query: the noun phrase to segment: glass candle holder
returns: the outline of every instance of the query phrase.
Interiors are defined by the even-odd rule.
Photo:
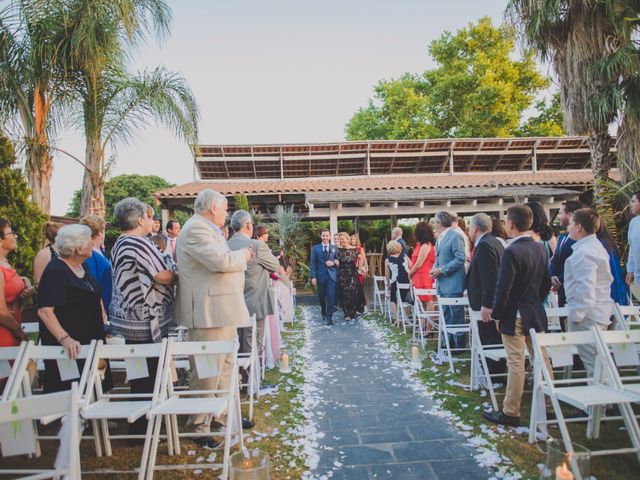
[[[268,453],[261,451],[257,449],[246,451],[239,451],[230,456],[230,480],[270,480],[270,475],[269,471],[270,465],[270,461]]]
[[[421,367],[425,356],[425,350],[421,343],[417,341],[411,340],[407,342],[407,357],[412,367],[417,368]]]
[[[590,478],[590,464],[591,452],[585,447],[576,443],[573,443],[574,452],[567,453],[562,442],[556,439],[551,439],[547,441],[548,450],[546,462],[540,476],[540,480],[586,480]]]

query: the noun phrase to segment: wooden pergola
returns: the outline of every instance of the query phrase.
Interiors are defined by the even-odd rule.
[[[330,219],[331,231],[336,231],[338,218],[385,217],[424,217],[441,210],[453,210],[460,214],[470,214],[483,211],[502,215],[510,205],[529,200],[539,200],[549,213],[560,206],[563,201],[577,197],[591,186],[593,178],[590,168],[590,156],[586,137],[535,138],[444,139],[261,145],[197,145],[192,147],[194,162],[194,182],[155,193],[167,219],[173,209],[192,204],[198,193],[207,187],[222,193],[232,202],[235,195],[245,194],[253,208],[268,216],[277,204],[291,205],[305,217],[312,219]],[[615,140],[611,147],[612,161],[615,165]]]

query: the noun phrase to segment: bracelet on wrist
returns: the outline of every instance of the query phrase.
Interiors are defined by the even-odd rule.
[[[63,335],[60,339],[59,337],[58,342],[60,345],[65,339],[69,338],[69,334],[67,334]]]

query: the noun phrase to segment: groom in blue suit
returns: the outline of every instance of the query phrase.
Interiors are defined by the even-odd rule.
[[[312,285],[317,287],[318,295],[323,319],[329,325],[333,325],[332,316],[334,312],[335,292],[337,280],[337,250],[335,246],[331,244],[331,234],[329,230],[322,230],[321,235],[322,243],[312,247],[311,256],[310,274]]]

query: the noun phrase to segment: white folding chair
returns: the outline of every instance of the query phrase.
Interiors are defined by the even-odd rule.
[[[18,375],[17,371],[20,365],[20,360],[27,346],[28,342],[24,341],[19,346],[5,347],[0,347],[0,380],[7,378],[1,400],[5,400],[9,398],[9,393],[11,390],[15,379]]]
[[[81,473],[79,449],[80,437],[78,410],[78,385],[74,382],[70,391],[21,398],[5,401],[0,401],[0,427],[4,427],[1,431],[10,435],[0,435],[0,443],[8,450],[8,445],[16,442],[15,435],[29,435],[34,439],[31,453],[36,453],[35,431],[28,432],[21,429],[29,429],[32,425],[31,421],[35,418],[52,417],[66,417],[60,433],[60,445],[56,462],[53,468],[48,470],[22,469],[0,469],[0,474],[15,475],[28,475],[24,479],[35,480],[50,478],[65,478],[69,480],[81,479]]]
[[[544,365],[543,348],[548,351],[553,367],[561,367],[572,361],[573,349],[578,346],[592,345],[596,350],[599,346],[598,336],[594,328],[588,331],[553,333],[537,333],[531,328],[530,333],[534,351],[534,382],[529,437],[529,442],[534,444],[539,426],[558,423],[566,452],[574,453],[572,440],[559,402],[563,402],[584,411],[589,411],[587,431],[587,439],[594,436],[594,417],[593,413],[608,405],[618,405],[634,448],[612,449],[592,451],[590,455],[608,455],[614,453],[635,453],[640,460],[640,430],[629,404],[639,398],[635,394],[621,390],[614,384],[605,360],[602,355],[596,355],[596,367],[593,377],[565,379],[555,379]],[[546,420],[544,397],[549,396],[557,420]],[[573,474],[579,478],[579,473],[575,467]],[[541,432],[546,435],[546,427]]]
[[[256,315],[254,313],[251,317],[252,334],[251,332],[251,351],[246,353],[238,353],[238,367],[248,371],[248,378],[247,383],[240,383],[240,388],[247,387],[249,397],[248,402],[243,402],[249,404],[249,420],[253,419],[254,402],[259,396],[261,377],[261,373],[259,361],[259,355],[257,341]]]
[[[498,411],[499,409],[493,383],[493,378],[498,377],[505,377],[507,373],[495,374],[491,374],[488,368],[487,359],[498,362],[506,359],[507,355],[503,344],[483,345],[480,338],[479,329],[478,325],[482,320],[480,312],[469,309],[469,315],[471,335],[471,380],[470,387],[475,390],[481,386],[489,390],[491,400],[494,411]],[[529,355],[525,348],[525,356]]]
[[[81,385],[87,393],[81,405],[80,412],[82,417],[93,422],[94,426],[94,438],[97,457],[102,455],[100,440],[104,447],[104,455],[112,456],[111,439],[124,439],[143,438],[139,435],[110,435],[108,424],[108,420],[119,419],[126,419],[127,423],[132,423],[148,413],[153,399],[153,393],[133,394],[128,391],[122,392],[116,389],[106,393],[102,391],[102,376],[101,361],[120,360],[124,362],[127,373],[140,378],[150,375],[147,364],[147,358],[158,358],[158,368],[154,384],[159,386],[161,369],[160,365],[163,360],[167,346],[167,340],[165,339],[160,343],[156,343],[128,345],[106,345],[101,341],[97,343],[87,378]],[[169,454],[173,454],[173,446],[171,442],[171,435],[167,433]],[[167,419],[167,432],[171,430],[170,419]]]
[[[406,332],[407,326],[411,326],[412,320],[407,313],[408,309],[410,311],[414,310],[411,303],[405,301],[406,295],[411,293],[411,285],[408,283],[404,283],[396,282],[396,301],[397,309],[395,323],[398,328],[401,325],[405,334]]]
[[[147,414],[149,420],[138,480],[146,479],[151,480],[156,466],[156,459],[162,417],[173,417],[180,415],[211,414],[215,417],[227,412],[228,418],[225,434],[223,463],[213,464],[200,463],[192,465],[177,464],[174,468],[182,469],[222,468],[222,478],[227,479],[232,434],[236,434],[242,448],[242,423],[237,375],[238,368],[237,349],[237,342],[232,340],[202,342],[198,341],[186,342],[169,342],[164,360],[157,371],[162,372],[160,385],[156,385],[153,404]],[[172,384],[170,371],[166,368],[173,356],[192,356],[197,367],[194,373],[200,375],[204,373],[218,375],[223,366],[221,357],[232,356],[231,380],[229,390],[220,389],[175,391]],[[176,451],[180,452],[180,437],[200,437],[203,433],[179,433],[176,422],[174,422],[172,432]],[[198,371],[198,363],[201,362],[206,371]],[[166,464],[162,469],[173,468]]]
[[[634,327],[640,327],[640,306],[630,305],[620,305],[616,303],[614,308],[615,324],[615,330],[628,330]]]
[[[637,402],[640,402],[640,375],[638,369],[640,366],[640,330],[628,330],[624,331],[616,330],[603,331],[597,330],[598,339],[600,343],[600,348],[599,353],[604,354],[609,366],[611,369],[611,373],[617,387],[625,391],[637,395]],[[630,366],[633,370],[635,374],[621,376],[619,370]]]
[[[438,354],[443,361],[448,361],[450,368],[450,372],[455,373],[454,361],[468,361],[468,359],[460,358],[453,359],[452,352],[454,350],[458,352],[463,351],[470,351],[470,348],[459,348],[451,349],[449,335],[464,335],[470,333],[470,327],[466,320],[466,313],[464,315],[465,319],[464,323],[460,324],[452,324],[448,325],[445,321],[445,308],[450,307],[460,307],[466,312],[468,306],[469,302],[467,297],[446,297],[438,296],[437,298],[439,313],[439,325],[438,348]],[[444,338],[444,347],[446,351],[446,359],[442,358],[442,345]]]
[[[438,324],[439,312],[438,310],[428,311],[420,300],[419,296],[430,296],[434,297],[438,294],[435,289],[419,289],[414,287],[411,288],[414,301],[413,310],[413,332],[412,337],[415,342],[416,335],[420,335],[420,341],[423,346],[425,345],[425,335],[426,335],[432,332],[438,332]],[[425,326],[431,327],[426,330]]]
[[[23,331],[28,334],[39,334],[39,322],[26,322],[21,324]]]
[[[385,307],[384,296],[386,280],[384,276],[373,275],[373,285],[374,289],[373,296],[373,310],[377,311],[379,307],[381,312],[385,312]]]

